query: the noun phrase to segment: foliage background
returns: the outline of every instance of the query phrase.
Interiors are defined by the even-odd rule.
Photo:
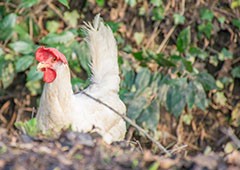
[[[240,70],[240,14],[239,10],[240,0],[221,1],[199,0],[172,0],[168,1],[162,0],[126,0],[114,1],[97,0],[69,1],[64,0],[54,1],[23,0],[15,1],[8,0],[0,3],[0,118],[1,126],[12,129],[15,122],[27,120],[33,116],[37,107],[42,88],[42,74],[36,71],[36,62],[33,54],[40,45],[58,48],[67,57],[71,69],[73,90],[78,91],[86,87],[89,83],[88,78],[91,74],[88,65],[88,51],[81,28],[83,21],[91,21],[96,14],[100,13],[108,25],[112,28],[119,47],[119,63],[122,77],[120,96],[128,107],[127,115],[165,145],[169,148],[183,144],[188,144],[187,152],[193,153],[200,150],[208,152],[208,150],[229,152],[240,147],[229,139],[223,136],[224,128],[231,129],[236,136],[240,136],[240,111],[239,96],[240,90],[239,86]],[[133,127],[129,127],[127,138],[133,140],[139,140],[144,148],[150,148],[153,152],[157,149],[145,138],[140,135]]]

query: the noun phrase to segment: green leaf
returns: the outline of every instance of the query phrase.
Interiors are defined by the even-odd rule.
[[[96,0],[97,5],[101,7],[103,7],[105,3],[105,0]]]
[[[236,66],[238,67],[233,68],[231,72],[232,76],[235,78],[240,78],[240,66]]]
[[[1,81],[2,79],[3,88],[5,89],[13,82],[15,74],[13,64],[11,63],[7,63],[9,64],[5,64],[3,68],[2,66],[1,75]]]
[[[63,31],[65,32],[60,33],[62,34],[50,33],[46,36],[42,38],[40,42],[47,45],[51,45],[49,46],[56,44],[65,44],[69,42],[70,41],[74,40],[75,36],[72,32],[68,31]]]
[[[187,125],[190,125],[193,118],[192,114],[185,114],[184,116],[183,114],[182,120],[183,118],[183,122]]]
[[[139,124],[142,124],[143,127],[149,129],[153,131],[155,131],[158,125],[160,117],[160,106],[158,101],[156,100],[154,100],[147,108],[143,110],[143,111],[137,120],[138,125]]]
[[[91,71],[89,66],[90,60],[90,54],[88,46],[86,42],[81,42],[80,44],[78,43],[74,43],[72,47],[72,51],[75,53],[76,53],[77,56],[81,66],[87,73],[90,77],[91,73]]]
[[[0,48],[0,57],[4,55],[4,52],[2,48]]]
[[[194,57],[197,57],[203,60],[207,59],[208,55],[209,57],[208,53],[202,50],[197,47],[190,47],[189,50],[189,54]]]
[[[70,8],[69,5],[68,0],[58,0],[59,2],[69,9]]]
[[[117,32],[120,26],[120,23],[114,22],[108,21],[110,22],[105,22],[112,30],[114,33]]]
[[[191,42],[191,38],[190,27],[185,28],[183,31],[182,30],[178,36],[177,41],[177,48],[180,53],[186,52],[184,51],[187,50],[188,47]]]
[[[203,110],[205,110],[208,105],[208,100],[207,102],[206,94],[202,85],[202,84],[196,81],[193,81],[193,88],[195,92],[196,96],[195,94],[195,105],[199,108]]]
[[[39,1],[37,0],[21,0],[21,2],[20,7],[23,8],[29,8],[39,3]]]
[[[202,73],[197,74],[197,78],[196,80],[201,83],[206,91],[212,90],[217,88],[216,83],[216,82],[213,76],[205,72],[200,72]]]
[[[12,35],[14,26],[15,26],[17,18],[17,15],[15,13],[11,13],[13,14],[10,14],[6,16],[2,19],[0,21],[0,40],[4,40],[9,39]]]
[[[23,25],[19,24],[14,27],[14,31],[18,34],[19,38],[19,40],[22,40],[27,42],[31,42],[32,41],[30,35],[29,35],[27,26],[23,24],[21,24]]]
[[[40,81],[28,81],[26,84],[26,86],[30,92],[32,96],[34,96],[40,94],[41,94],[42,90],[41,89],[41,85]]]
[[[174,115],[174,116],[179,117],[183,110],[186,104],[186,102],[184,94],[184,88],[181,86],[170,86],[170,87],[167,93],[166,104],[168,111]]]
[[[153,4],[153,5],[158,7],[163,5],[163,4],[162,0],[151,0],[150,3]]]
[[[208,39],[211,37],[211,33],[213,28],[213,26],[211,22],[207,22],[207,23],[202,24],[198,26],[198,29],[202,34],[203,32]]]
[[[232,22],[232,24],[240,30],[240,19],[233,19]]]
[[[200,16],[202,20],[206,20],[211,22],[213,18],[214,17],[213,12],[208,9],[201,9],[200,12]]]
[[[227,99],[224,94],[223,92],[216,92],[214,95],[214,99],[215,103],[219,104],[221,106],[225,106],[227,101]]]
[[[221,53],[219,53],[218,58],[219,56],[219,60],[223,61],[228,59],[232,59],[233,58],[233,54],[225,48],[224,47],[221,51]]]
[[[174,16],[174,23],[175,25],[184,24],[185,20],[185,17],[183,15],[175,13]]]
[[[14,50],[14,51],[18,53],[27,54],[32,53],[34,49],[33,45],[27,42],[23,41],[18,41],[14,42],[8,45]]]
[[[37,127],[37,122],[36,118],[32,118],[34,119],[30,119],[29,121],[23,122],[16,122],[14,125],[19,129],[23,131],[23,133],[28,134],[30,136],[34,136],[32,137],[36,136],[39,131]]]
[[[194,86],[192,81],[190,81],[186,89],[185,95],[186,97],[186,102],[188,106],[189,109],[192,109],[195,102],[195,97],[197,94],[195,93]]]
[[[169,60],[164,58],[164,55],[160,53],[161,54],[153,55],[152,54],[153,59],[161,66],[168,67],[175,67],[176,66],[173,62]]]
[[[47,30],[51,33],[53,33],[57,31],[60,25],[59,22],[53,20],[51,21],[47,21],[46,26]]]
[[[182,58],[182,62],[184,66],[188,72],[192,72],[193,71],[193,67],[191,62],[186,60],[185,58]]]
[[[217,18],[220,24],[224,24],[224,23],[226,19],[224,16],[219,17]]]
[[[137,3],[137,1],[135,0],[125,0],[125,4],[126,3],[132,7],[134,7]]]
[[[16,72],[19,72],[24,71],[30,67],[30,64],[31,66],[34,60],[34,56],[26,55],[28,56],[23,56],[19,58],[15,64]]]
[[[240,7],[240,0],[233,0],[231,3],[231,8],[234,9]]]
[[[27,74],[27,81],[36,81],[42,79],[43,75],[43,72],[39,71],[37,71],[37,66],[35,65],[33,66],[31,66],[30,69]]]
[[[147,68],[141,68],[137,73],[137,75],[135,80],[135,84],[137,89],[141,90],[145,88],[149,85],[151,77],[151,73],[149,69]]]
[[[163,18],[164,20],[164,9],[161,5],[160,7],[155,7],[152,12],[152,20],[161,21]]]
[[[135,95],[134,100],[132,99],[128,105],[127,115],[130,119],[134,120],[139,117],[139,116],[143,110],[146,106],[147,104],[147,99],[145,97],[141,96],[136,97]]]
[[[78,20],[80,17],[79,13],[75,10],[71,11],[73,12],[66,12],[68,11],[64,12],[64,18],[67,22],[68,20],[69,25],[73,27],[76,27],[78,22]]]
[[[137,45],[140,45],[144,37],[144,33],[142,32],[135,32],[134,35],[134,39]]]
[[[132,70],[127,71],[124,75],[123,73],[124,80],[122,82],[122,87],[126,88],[126,89],[130,90],[133,84],[134,84],[135,76],[135,72]]]
[[[89,85],[90,81],[90,80],[85,81],[77,77],[71,79],[71,83],[73,87],[74,90],[77,91],[84,89]]]

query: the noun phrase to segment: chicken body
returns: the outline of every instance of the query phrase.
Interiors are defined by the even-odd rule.
[[[126,115],[126,108],[124,104],[120,99],[118,94],[120,81],[118,64],[117,59],[117,46],[111,30],[108,26],[105,26],[98,14],[94,20],[93,25],[87,23],[85,28],[88,34],[87,40],[91,54],[91,69],[92,71],[91,84],[88,88],[84,90],[84,93],[73,94],[70,78],[70,71],[67,63],[58,61],[51,67],[56,73],[56,77],[51,83],[45,83],[42,95],[40,100],[40,104],[37,115],[37,120],[39,128],[43,131],[52,130],[58,131],[62,128],[70,126],[74,131],[86,132],[95,131],[99,133],[107,143],[123,140],[126,132],[126,124],[124,120],[110,109],[97,101],[90,98],[85,93],[99,100],[113,108],[123,115]],[[47,52],[51,58],[53,54]]]

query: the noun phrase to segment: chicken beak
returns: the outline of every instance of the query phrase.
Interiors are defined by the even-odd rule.
[[[42,71],[43,68],[47,68],[49,65],[46,63],[42,63],[40,62],[37,66],[37,70],[40,71]]]

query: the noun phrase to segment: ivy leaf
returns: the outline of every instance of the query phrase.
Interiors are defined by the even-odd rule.
[[[166,106],[168,111],[174,115],[174,116],[179,117],[179,116],[182,112],[186,104],[185,92],[186,90],[187,80],[184,78],[180,78],[182,79],[175,79],[170,81],[169,84],[170,86],[167,92],[166,101]]]
[[[240,30],[240,19],[233,19],[232,22],[232,24]]]
[[[114,33],[117,32],[118,28],[119,30],[120,24],[121,23],[114,22],[108,21],[110,22],[105,22],[112,30]]]
[[[164,9],[161,5],[160,7],[155,7],[152,12],[152,19],[156,21],[161,21],[164,17]]]
[[[29,56],[23,56],[19,58],[15,64],[16,72],[19,72],[24,71],[28,68],[29,68],[31,64],[32,64],[34,60],[34,56],[33,56],[27,55]]]
[[[150,1],[152,5],[153,3],[153,5],[158,7],[163,5],[163,4],[162,0],[151,0],[152,1]]]
[[[70,8],[69,5],[68,0],[58,0],[58,1],[69,9]]]
[[[207,22],[207,23],[202,24],[198,26],[198,30],[203,33],[205,34],[208,39],[211,37],[211,34],[213,26],[211,22]]]
[[[78,22],[78,20],[80,17],[79,13],[75,10],[71,11],[73,12],[64,12],[64,18],[67,22],[68,20],[69,25],[73,27],[76,27]]]
[[[188,106],[189,109],[192,109],[195,102],[195,97],[197,94],[195,92],[193,82],[192,81],[190,82],[189,83],[187,87],[185,95],[186,93],[185,97],[186,95],[186,102]]]
[[[135,0],[125,0],[126,3],[132,7],[134,7],[137,3],[137,1]]]
[[[227,59],[232,59],[233,58],[233,54],[225,48],[224,47],[221,51],[221,53],[219,53],[218,58],[219,56],[219,60],[223,61]]]
[[[42,79],[43,75],[43,72],[39,71],[37,71],[37,66],[31,66],[30,69],[27,74],[27,81],[36,81]]]
[[[97,5],[101,7],[103,7],[105,3],[105,0],[96,0]]]
[[[231,72],[232,76],[235,78],[240,78],[240,66],[236,66],[238,67],[233,68]]]
[[[202,84],[196,81],[193,81],[193,87],[196,95],[195,96],[195,105],[199,108],[203,110],[205,110],[208,105],[208,103],[207,99],[206,94],[202,85]]]
[[[160,106],[158,101],[156,100],[154,100],[147,108],[143,110],[143,111],[137,120],[138,125],[139,124],[142,124],[143,127],[149,129],[153,131],[156,130],[157,127],[159,122],[160,116]]]
[[[185,20],[185,17],[183,15],[175,13],[173,17],[174,17],[174,23],[175,25],[184,24]]]
[[[188,72],[192,72],[193,71],[193,67],[191,62],[186,60],[187,59],[182,58],[182,62],[184,66]]]
[[[26,86],[30,92],[32,96],[34,96],[40,94],[42,90],[41,88],[41,84],[40,81],[28,81],[26,84]]]
[[[141,68],[138,72],[135,80],[135,84],[137,89],[141,90],[145,88],[149,85],[151,77],[151,73],[149,69],[147,68]]]
[[[213,76],[205,72],[204,72],[197,74],[197,78],[196,80],[201,83],[206,91],[212,90],[217,88],[216,83],[216,82]]]
[[[194,57],[197,57],[203,60],[207,59],[208,55],[209,57],[208,53],[202,50],[197,47],[190,47],[189,50],[189,54]]]
[[[63,31],[65,32],[60,33],[62,34],[50,33],[46,36],[41,39],[41,43],[48,45],[51,45],[49,46],[56,44],[65,44],[69,42],[70,41],[74,40],[75,37],[73,33],[69,31]]]
[[[39,3],[39,0],[21,0],[21,2],[20,7],[25,8],[29,8]]]
[[[182,87],[176,86],[170,86],[169,91],[168,89],[166,103],[168,111],[172,113],[174,116],[179,117],[183,110],[186,104],[186,102]]]
[[[146,107],[147,103],[147,99],[143,96],[134,96],[134,100],[131,100],[129,104],[128,105],[127,116],[133,120],[134,120],[139,117],[139,116],[145,107]]]
[[[32,53],[34,49],[33,45],[27,42],[23,41],[18,41],[14,42],[8,45],[14,50],[14,51],[18,53],[27,54]]]
[[[53,20],[51,21],[47,21],[46,26],[47,30],[51,33],[53,33],[57,31],[60,25],[59,22]]]
[[[13,65],[12,63],[8,63],[3,66],[5,67],[2,67],[1,74],[1,78],[3,86],[4,90],[5,89],[13,82],[15,74]]]
[[[135,78],[135,74],[133,70],[131,70],[127,71],[127,72],[123,74],[124,80],[123,82],[122,80],[122,87],[126,88],[126,89],[130,90],[132,86],[134,83]]]
[[[213,18],[214,17],[213,12],[208,9],[201,9],[200,12],[200,16],[202,20],[206,20],[211,22]]]
[[[91,75],[91,71],[89,65],[90,59],[89,57],[90,55],[88,46],[86,42],[82,42],[79,44],[80,43],[75,43],[72,45],[72,49],[75,54],[76,52],[77,57],[80,62],[81,67],[86,71],[89,76]]]
[[[164,59],[164,55],[160,53],[160,54],[155,55],[151,55],[156,62],[161,66],[170,67],[175,67],[176,65],[171,61],[165,58]]]
[[[190,27],[185,28],[183,31],[182,30],[178,36],[177,41],[177,48],[180,53],[186,52],[185,51],[188,47],[191,41]]]
[[[137,45],[140,45],[144,37],[144,33],[142,32],[135,32],[134,35],[134,39]]]
[[[10,38],[13,32],[13,29],[16,24],[17,15],[13,13],[11,14],[10,14],[6,16],[2,19],[1,18],[0,25],[0,40],[5,40]]]

